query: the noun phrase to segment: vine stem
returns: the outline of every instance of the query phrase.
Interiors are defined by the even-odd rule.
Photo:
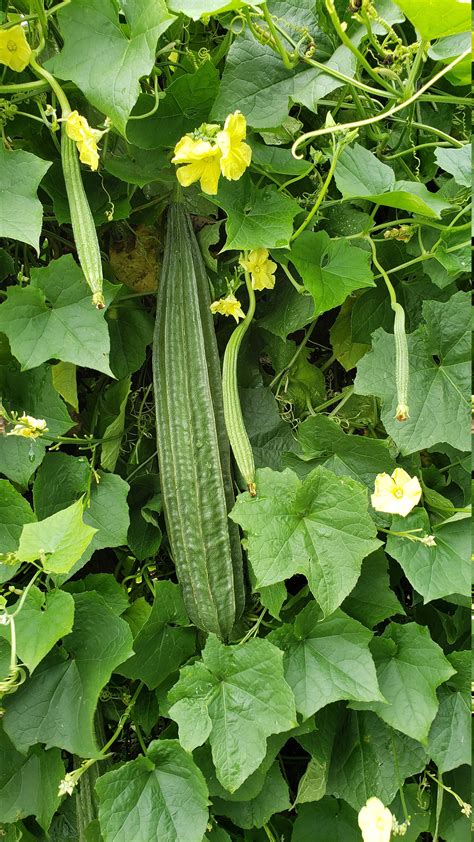
[[[329,171],[314,205],[303,222],[290,238],[290,243],[297,239],[300,234],[304,231],[314,217],[327,193],[335,171],[338,159],[345,144],[338,143],[335,147]]]
[[[386,119],[417,101],[419,97],[455,67],[471,53],[470,49],[465,51],[444,67],[414,94],[407,99],[372,117],[361,120],[329,126],[302,134],[293,144],[292,149],[292,153],[295,158],[300,159],[304,156],[296,154],[297,149],[303,144],[312,139],[337,132],[344,132],[348,130],[361,128]]]
[[[342,43],[352,52],[359,62],[364,68],[369,76],[382,85],[392,96],[397,96],[397,92],[394,88],[375,72],[365,57],[353,43],[345,31],[338,16],[335,5],[334,0],[326,0],[325,5],[332,23]]]
[[[278,373],[273,379],[269,385],[270,389],[276,385],[283,375],[291,369],[307,344],[315,327],[317,322],[317,318],[310,323],[304,338],[300,344],[287,366]]]
[[[33,54],[30,59],[30,65],[32,69],[48,83],[55,94],[60,104],[62,115],[63,117],[67,117],[71,110],[70,104],[64,91],[53,75],[36,61],[35,55]]]

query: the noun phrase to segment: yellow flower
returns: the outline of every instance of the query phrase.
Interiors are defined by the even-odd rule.
[[[246,135],[246,118],[238,111],[227,117],[224,125],[224,129],[217,134],[216,141],[222,155],[220,162],[220,168],[223,176],[230,180],[239,180],[251,162],[252,152],[250,146],[244,142]]]
[[[219,147],[209,141],[196,139],[186,134],[177,144],[171,162],[175,164],[185,164],[177,170],[177,177],[180,184],[186,187],[199,180],[203,192],[213,196],[217,193],[220,170],[219,162],[221,155]]]
[[[98,142],[105,132],[89,127],[87,119],[76,111],[72,111],[69,115],[66,121],[66,130],[67,134],[76,144],[78,149],[81,162],[88,165],[94,171],[98,169],[99,157]]]
[[[28,415],[21,415],[16,421],[14,428],[6,434],[10,435],[36,439],[48,430],[45,419],[37,419]]]
[[[374,797],[368,799],[365,806],[360,811],[358,817],[358,823],[362,832],[363,842],[390,842],[392,828],[393,818],[391,813],[378,798]]]
[[[417,477],[411,477],[403,468],[396,468],[390,477],[386,472],[376,475],[374,494],[370,497],[374,510],[406,517],[409,513],[418,503],[421,497],[422,490]]]
[[[245,318],[245,315],[241,308],[241,305],[237,298],[232,294],[231,294],[224,299],[221,299],[212,303],[210,308],[212,313],[218,313],[227,316],[233,316],[237,323],[240,318]]]
[[[239,262],[251,275],[252,286],[254,290],[273,289],[275,285],[275,272],[277,267],[276,263],[269,259],[269,253],[267,249],[263,248],[257,248],[249,252],[248,258],[241,257]]]
[[[31,55],[31,49],[26,38],[24,30],[21,25],[17,25],[5,30],[0,30],[0,63],[5,65],[16,72],[20,72],[24,70],[29,63]]]

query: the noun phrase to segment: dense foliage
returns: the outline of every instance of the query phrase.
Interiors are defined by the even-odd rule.
[[[469,148],[470,6],[457,0],[187,0],[0,0],[0,610],[0,837],[10,842],[40,840],[92,842],[358,842],[388,842],[389,838],[462,842],[470,838],[469,777],[469,389],[468,290],[471,168]],[[151,348],[168,207],[178,195],[190,214],[208,273],[221,357],[238,322],[246,328],[234,346],[239,392],[230,393],[232,414],[240,401],[251,450],[241,450],[250,467],[235,470],[236,499],[230,518],[242,531],[247,589],[246,607],[226,641],[191,624],[169,548],[157,456]],[[238,464],[242,430],[229,431]]]

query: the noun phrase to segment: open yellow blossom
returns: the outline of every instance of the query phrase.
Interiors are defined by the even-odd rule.
[[[263,248],[258,248],[249,252],[248,257],[241,257],[239,262],[251,275],[252,286],[254,290],[273,289],[275,285],[275,272],[277,267],[276,263],[269,259],[269,253],[267,249]]]
[[[17,25],[5,30],[0,30],[0,63],[5,65],[16,72],[20,72],[24,70],[29,63],[31,55],[31,49],[28,43],[23,27],[21,25]]]
[[[186,134],[177,144],[171,162],[175,164],[185,164],[177,170],[177,177],[180,184],[186,187],[199,180],[203,192],[213,196],[217,193],[220,170],[220,162],[221,152],[219,147],[209,141],[196,139]]]
[[[67,134],[76,144],[78,149],[81,162],[88,165],[94,171],[98,169],[99,159],[98,141],[103,136],[104,132],[89,126],[87,119],[76,111],[72,111],[69,115],[66,121],[66,130]]]
[[[396,468],[390,477],[387,473],[381,473],[376,476],[374,492],[371,497],[372,506],[375,510],[406,517],[409,513],[420,501],[422,490],[417,477],[411,477],[403,468]]]
[[[223,176],[230,180],[239,180],[251,162],[252,151],[249,145],[244,142],[246,135],[246,120],[239,110],[227,117],[224,125],[224,129],[217,134],[216,142],[222,154],[220,161],[220,168]]]
[[[241,308],[241,304],[233,294],[229,294],[225,299],[221,299],[212,303],[210,308],[212,313],[218,313],[227,316],[233,316],[237,323],[241,318],[245,318],[245,315]]]
[[[21,415],[16,421],[14,428],[6,434],[9,436],[17,436],[36,439],[48,430],[46,422],[44,419],[37,419],[28,415]]]
[[[367,800],[366,804],[360,811],[358,815],[358,823],[362,833],[363,842],[390,842],[393,822],[393,816],[389,809],[376,797],[372,797]]]

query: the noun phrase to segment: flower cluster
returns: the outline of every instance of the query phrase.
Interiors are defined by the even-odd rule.
[[[0,64],[5,65],[15,72],[21,72],[26,68],[30,61],[32,51],[28,43],[23,27],[20,25],[16,25],[8,29],[0,30]]]
[[[217,192],[220,175],[229,180],[239,180],[251,162],[251,148],[245,141],[247,128],[245,117],[238,111],[227,117],[222,131],[218,124],[203,124],[196,132],[183,136],[175,147],[172,163],[181,165],[177,171],[177,179],[184,188],[199,180],[203,192],[214,196]]]
[[[19,417],[14,419],[15,423],[13,429],[7,432],[7,436],[18,436],[33,439],[40,437],[44,433],[48,431],[47,425],[45,419],[37,419],[28,415],[24,414]]]
[[[377,511],[406,517],[409,513],[420,501],[422,490],[417,477],[411,477],[403,468],[396,468],[391,476],[385,473],[381,473],[376,476],[374,492],[371,496],[372,507]]]
[[[276,263],[269,259],[269,253],[267,249],[263,248],[258,248],[241,256],[239,260],[240,265],[250,274],[251,284],[253,289],[258,291],[266,289],[273,289],[275,285],[275,272],[277,267]],[[220,314],[226,316],[233,316],[237,322],[246,317],[242,310],[240,302],[232,292],[227,297],[211,303],[211,312]]]
[[[76,143],[79,153],[80,161],[88,166],[94,171],[98,170],[99,156],[98,142],[105,132],[100,130],[91,128],[88,123],[87,119],[76,111],[72,111],[68,116],[66,122],[66,130],[68,137]]]

